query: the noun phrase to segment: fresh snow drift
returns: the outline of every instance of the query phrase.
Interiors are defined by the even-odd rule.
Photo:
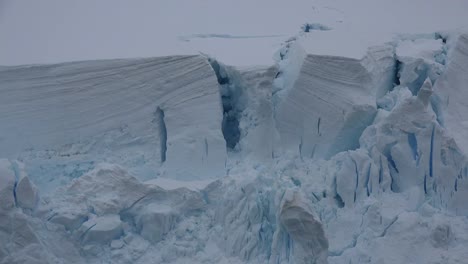
[[[259,66],[247,57],[245,68],[212,52],[181,52],[177,55],[132,59],[100,60],[41,65],[0,66],[0,263],[270,263],[321,264],[382,263],[464,263],[468,257],[468,177],[466,107],[468,79],[468,36],[463,33],[439,31],[429,34],[423,30],[437,30],[429,24],[410,25],[395,36],[392,25],[386,25],[374,35],[361,28],[366,22],[348,11],[357,9],[353,3],[342,3],[339,9],[333,7],[338,1],[316,9],[317,21],[302,21],[296,25],[297,34],[278,45],[273,65]],[[266,32],[209,33],[195,32],[180,34],[177,41],[192,45],[220,43],[243,44],[253,47],[276,40],[282,35],[271,29]],[[235,61],[245,59],[233,50]],[[453,17],[447,17],[445,25],[453,25]],[[360,0],[373,8],[376,3]],[[361,30],[348,30],[359,24]]]

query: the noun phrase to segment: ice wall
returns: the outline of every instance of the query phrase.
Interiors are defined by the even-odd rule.
[[[131,167],[150,164],[153,169],[163,164],[170,177],[183,179],[216,177],[223,174],[226,155],[225,143],[221,131],[222,114],[220,97],[215,75],[207,61],[202,56],[176,56],[156,58],[79,62],[50,65],[38,65],[11,67],[5,67],[0,70],[0,146],[0,156],[11,158],[22,156],[30,157],[26,153],[43,151],[45,156],[83,160],[95,160],[104,159]]]
[[[458,145],[462,150],[465,155],[468,153],[468,143],[465,131],[468,127],[468,120],[466,115],[468,108],[466,105],[465,97],[468,93],[467,89],[468,77],[468,34],[464,34],[449,42],[453,45],[453,46],[447,59],[447,68],[434,85],[434,90],[437,96],[438,102],[440,105],[443,124],[454,138]]]
[[[375,98],[384,95],[391,87],[391,80],[394,64],[392,46],[377,47],[370,50],[365,58],[361,59],[309,54],[304,57],[291,56],[291,54],[304,53],[308,51],[295,51],[304,48],[299,44],[293,44],[284,59],[291,61],[286,64],[280,62],[280,66],[293,64],[299,66],[282,72],[285,73],[277,77],[288,81],[277,82],[280,90],[277,94],[277,104],[275,108],[276,127],[280,135],[282,147],[297,153],[302,157],[313,158],[329,158],[338,152],[359,148],[358,139],[364,128],[371,124],[376,113]]]

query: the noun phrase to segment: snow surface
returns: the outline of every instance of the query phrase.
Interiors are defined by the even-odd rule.
[[[438,31],[468,29],[468,22],[465,18],[468,2],[464,0],[352,0],[290,0],[286,2],[279,0],[183,0],[161,1],[144,0],[139,2],[120,0],[102,0],[97,2],[93,0],[74,1],[46,0],[29,2],[10,0],[0,2],[0,65],[10,65],[66,62],[66,61],[183,55],[208,54],[229,65],[273,65],[272,56],[285,40],[298,33],[303,25],[317,23],[332,29],[328,31],[310,30],[307,48],[311,53],[352,57],[359,59],[365,54],[367,48],[393,39],[396,34],[420,34]]]
[[[150,58],[84,61],[42,65],[0,66],[0,263],[317,263],[465,263],[468,258],[468,180],[466,98],[468,59],[468,37],[461,29],[468,24],[463,18],[465,1],[348,1],[296,1],[302,5],[257,2],[259,6],[243,1],[216,5],[210,0],[203,3],[172,1],[154,19],[164,22],[168,14],[206,14],[206,22],[182,23],[184,30],[169,30],[165,23],[156,25],[155,31],[162,28],[158,55],[172,55]],[[91,53],[64,53],[46,57],[53,61],[73,59],[137,56],[146,54],[144,49],[130,49],[130,53],[118,53],[121,43],[104,52],[98,47]],[[259,7],[266,8],[265,21],[257,24]],[[244,19],[250,30],[239,30],[238,19]],[[24,62],[20,57],[15,62],[2,55],[8,65]],[[28,63],[42,61],[41,56],[30,56]],[[206,48],[201,54],[189,49],[198,46]],[[101,13],[97,8],[90,11],[89,19]],[[16,3],[7,5],[10,11],[22,6]],[[98,25],[95,33],[109,28]],[[220,7],[227,8],[222,12],[212,12]],[[107,22],[114,27],[112,14]],[[299,10],[296,17],[287,14]],[[175,38],[163,38],[167,32]],[[114,5],[124,8],[123,1]]]

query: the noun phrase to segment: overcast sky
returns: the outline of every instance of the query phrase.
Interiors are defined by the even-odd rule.
[[[357,30],[366,37],[382,31],[427,33],[431,31],[468,25],[468,0],[267,0],[0,0],[0,65],[7,65],[41,63],[110,58],[153,56],[176,54],[196,54],[200,52],[221,56],[232,63],[256,61],[270,63],[272,55],[284,40],[297,33],[301,25],[306,22],[323,22],[338,31],[339,27],[344,31]],[[182,41],[180,37],[189,36],[194,34],[228,34],[234,36],[250,36],[277,35],[281,37],[257,38],[237,38],[231,39],[209,38],[187,41]]]
[[[271,27],[276,15],[280,15],[288,11],[288,7],[283,8],[279,5],[271,5],[265,14],[259,17],[258,11],[267,0],[256,1],[251,9],[250,1],[202,0],[141,0],[135,1],[119,0],[0,0],[0,65],[52,62],[85,59],[160,55],[168,53],[192,53],[197,51],[182,41],[178,40],[178,36],[203,33],[225,33],[239,35],[275,34],[291,31],[288,27],[289,23],[277,23],[276,27]],[[300,26],[300,6],[294,8],[289,7],[292,21],[297,20],[295,28]]]

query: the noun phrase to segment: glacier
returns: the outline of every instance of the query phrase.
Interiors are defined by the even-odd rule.
[[[128,59],[86,61],[39,65],[1,66],[0,75],[0,263],[318,263],[464,263],[468,257],[468,171],[465,105],[468,63],[468,34],[441,32],[430,34],[407,34],[362,46],[355,40],[346,52],[333,52],[340,46],[316,47],[308,29],[285,41],[275,55],[275,65],[240,67],[204,54]],[[314,36],[327,36],[334,28],[319,24]]]
[[[13,158],[20,156],[32,161],[27,169],[32,178],[49,174],[49,179],[54,180],[55,168],[62,172],[64,167],[70,170],[69,176],[87,171],[97,162],[114,162],[114,157],[123,165],[143,171],[158,167],[162,164],[168,170],[179,170],[175,174],[182,178],[190,178],[219,176],[223,172],[226,155],[225,142],[220,130],[222,114],[217,82],[210,66],[203,58],[194,56],[176,56],[162,58],[69,63],[47,66],[32,66],[7,68],[0,71],[2,81],[1,114],[2,129],[0,141],[2,158]],[[55,159],[53,164],[47,165],[52,156],[58,156],[63,162]],[[196,155],[201,159],[191,159]]]

